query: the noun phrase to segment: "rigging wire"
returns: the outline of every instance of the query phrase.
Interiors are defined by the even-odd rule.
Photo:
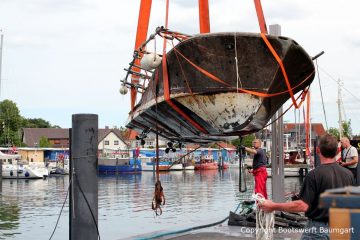
[[[321,67],[319,65],[319,69],[327,75],[332,80],[338,84],[338,80],[337,80],[327,72]],[[346,88],[343,86],[339,86],[346,91],[353,97],[358,101],[360,102],[360,98],[358,97]]]
[[[238,64],[237,48],[236,33],[235,31],[234,36],[234,42],[235,48],[234,46],[235,54],[235,66],[236,70],[237,82],[237,92],[239,92],[239,84],[240,82],[240,87],[243,88],[239,73]]]
[[[320,74],[319,73],[317,59],[315,61],[316,65],[318,78],[320,91],[322,104],[323,111],[325,120],[326,130],[328,130],[328,124],[326,114],[324,102],[322,90],[320,78]]]

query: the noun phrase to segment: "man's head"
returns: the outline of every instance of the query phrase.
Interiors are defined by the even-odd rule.
[[[323,157],[328,158],[333,158],[335,157],[337,153],[338,143],[337,138],[332,135],[328,134],[324,134],[326,135],[321,136],[319,140],[319,145],[320,153]]]
[[[350,142],[348,138],[346,137],[342,137],[344,138],[340,138],[342,139],[340,140],[342,148],[348,148],[350,146]]]
[[[254,139],[252,142],[252,146],[256,149],[260,148],[261,146],[261,140],[259,139]]]

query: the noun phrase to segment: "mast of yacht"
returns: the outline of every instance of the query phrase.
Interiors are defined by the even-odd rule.
[[[0,31],[0,100],[1,98],[1,88],[2,72],[2,60],[3,44],[3,36],[1,28]]]
[[[341,87],[342,83],[340,79],[338,79],[338,98],[337,102],[338,106],[338,112],[339,122],[338,120],[339,126],[339,138],[341,139],[343,134],[343,130],[342,123],[343,123],[341,110]]]

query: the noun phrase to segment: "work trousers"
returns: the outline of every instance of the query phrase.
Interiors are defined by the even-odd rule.
[[[253,169],[253,173],[255,181],[255,193],[259,193],[263,195],[266,200],[267,198],[266,184],[267,178],[267,172],[265,167],[260,167],[254,170]]]

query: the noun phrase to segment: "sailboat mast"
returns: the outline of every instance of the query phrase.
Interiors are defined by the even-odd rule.
[[[2,72],[2,60],[3,44],[3,36],[1,28],[0,31],[0,100],[1,98],[1,88]]]
[[[341,81],[342,80],[338,79],[338,98],[337,102],[338,106],[339,124],[339,138],[341,139],[343,134],[342,121],[343,123],[342,119],[341,108]]]

